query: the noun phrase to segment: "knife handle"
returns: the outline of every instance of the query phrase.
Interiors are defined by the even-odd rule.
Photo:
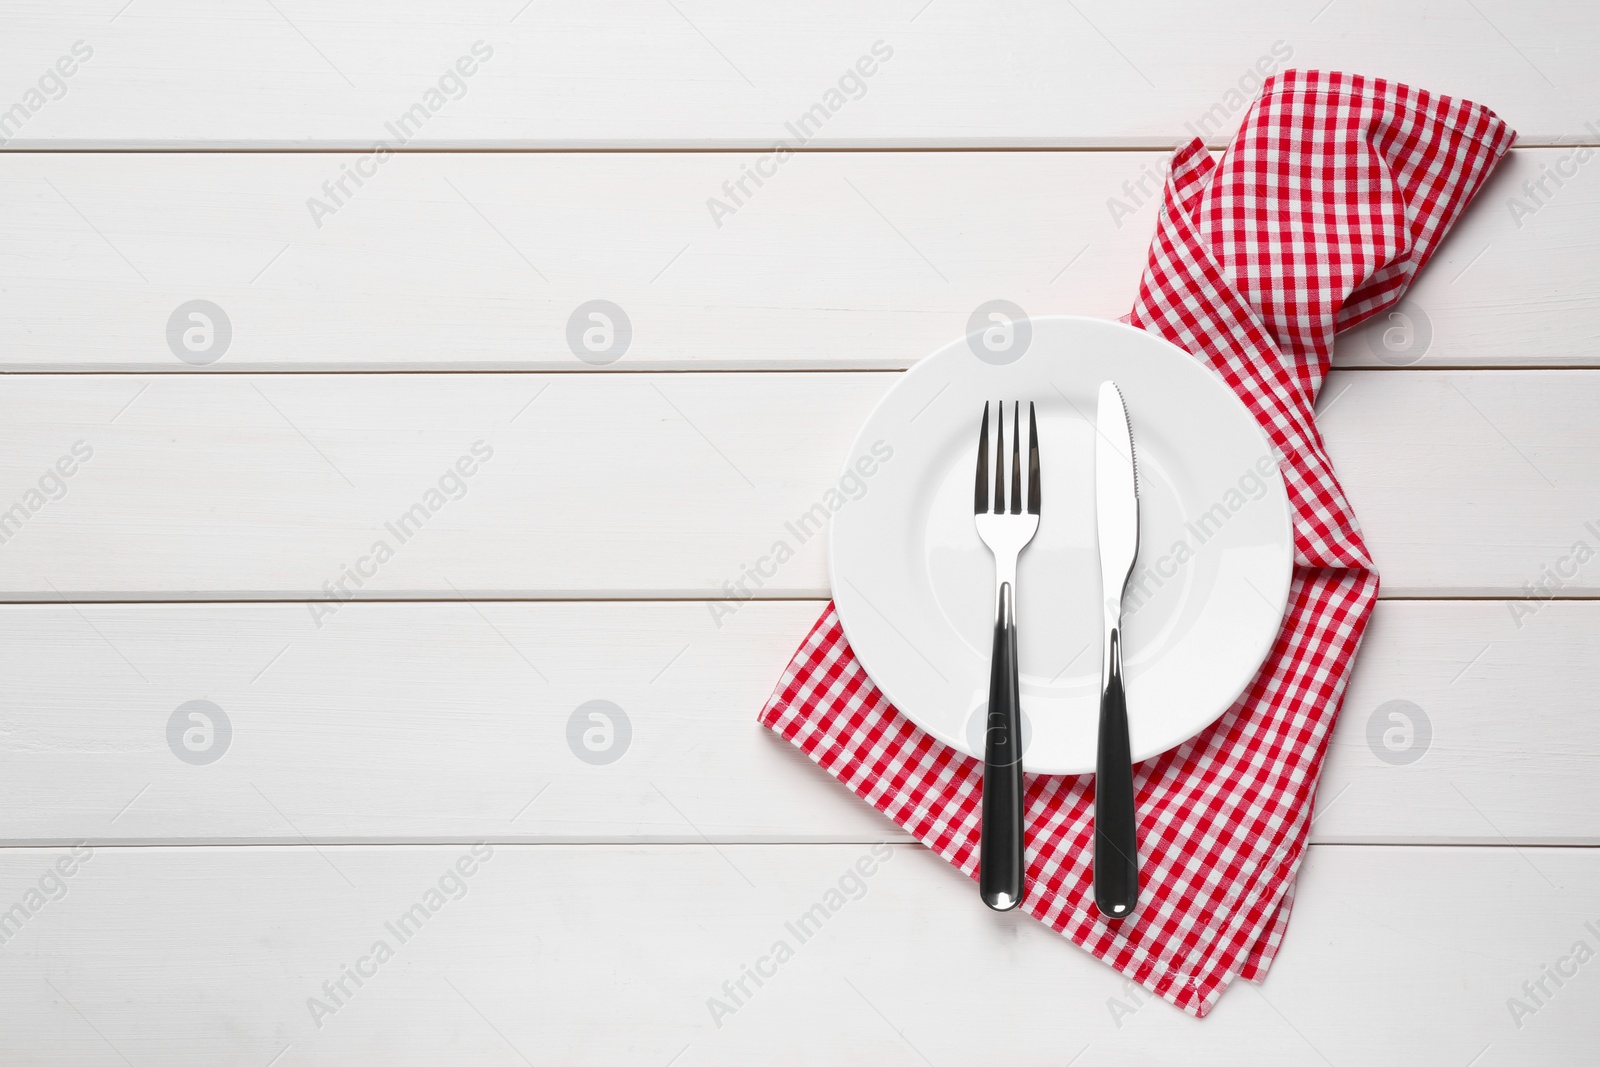
[[[1099,718],[1095,792],[1094,896],[1097,908],[1107,918],[1120,920],[1129,917],[1137,906],[1139,891],[1136,815],[1128,721],[1120,644],[1120,627],[1110,627]]]
[[[992,909],[1005,912],[1019,905],[1025,893],[1025,861],[1023,823],[1024,790],[1017,645],[1012,587],[1007,582],[1000,586],[992,654],[989,699],[985,738],[979,867],[979,883],[982,899]]]

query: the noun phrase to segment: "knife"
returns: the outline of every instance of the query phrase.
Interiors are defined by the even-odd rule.
[[[1095,781],[1094,895],[1097,908],[1108,919],[1126,919],[1136,909],[1139,891],[1136,819],[1128,720],[1122,668],[1122,600],[1138,550],[1138,504],[1136,467],[1132,435],[1122,394],[1114,382],[1105,380],[1099,388],[1095,458],[1095,499],[1103,604],[1102,678]]]

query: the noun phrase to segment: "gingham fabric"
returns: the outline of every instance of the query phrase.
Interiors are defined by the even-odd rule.
[[[1221,719],[1194,739],[1135,768],[1143,893],[1133,918],[1111,923],[1097,914],[1092,897],[1093,776],[1029,776],[1025,793],[1029,913],[1155,993],[1197,1017],[1207,1014],[1231,979],[1264,977],[1286,930],[1296,873],[1307,842],[1320,768],[1362,633],[1376,601],[1379,581],[1314,422],[1312,406],[1328,368],[1334,333],[1392,307],[1513,141],[1515,133],[1486,108],[1380,80],[1336,73],[1288,71],[1269,79],[1224,155],[1214,160],[1197,139],[1174,154],[1146,270],[1128,322],[1170,340],[1212,369],[1234,389],[1275,444],[1294,515],[1295,568],[1284,623],[1256,679]],[[977,875],[983,765],[922,733],[887,702],[852,654],[831,603],[796,653],[759,720],[968,876]]]

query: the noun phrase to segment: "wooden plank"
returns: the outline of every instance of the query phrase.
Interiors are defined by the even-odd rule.
[[[756,712],[822,606],[816,602],[755,602],[714,621],[705,603],[451,603],[350,604],[318,631],[301,604],[15,606],[0,610],[0,673],[8,680],[0,733],[8,741],[0,783],[0,840],[10,844],[471,841],[868,841],[901,836],[892,825],[754,722]],[[1318,842],[1600,844],[1600,803],[1592,753],[1600,748],[1600,725],[1587,710],[1600,674],[1591,652],[1600,639],[1600,603],[1383,601],[1371,626],[1331,749],[1312,837]]]
[[[11,376],[0,382],[0,510],[10,515],[0,559],[0,595],[11,600],[308,599],[452,597],[537,598],[742,596],[734,582],[762,597],[825,596],[825,538],[789,526],[833,488],[853,435],[893,374],[548,375]],[[1327,386],[1321,422],[1391,596],[1526,596],[1542,580],[1559,596],[1600,591],[1600,568],[1572,557],[1600,542],[1600,430],[1590,416],[1600,400],[1600,375],[1592,371],[1337,372]],[[782,539],[795,555],[762,580],[743,577]],[[75,469],[69,480],[50,474],[58,462]]]
[[[787,534],[786,526],[832,486],[851,435],[892,376],[855,374],[737,375],[599,376],[400,375],[182,376],[13,377],[0,382],[9,416],[2,430],[6,483],[20,493],[80,440],[93,450],[61,500],[45,504],[5,545],[4,579],[49,598],[98,599],[275,597],[292,588],[335,607],[348,590],[366,595],[596,596],[717,594]],[[823,538],[815,532],[762,592],[770,596],[817,595],[823,587]]]
[[[799,131],[814,146],[1166,145],[1193,128],[1216,138],[1231,133],[1264,72],[1292,67],[1360,71],[1478,100],[1504,113],[1534,143],[1586,135],[1600,86],[1581,46],[1600,35],[1595,11],[1554,0],[1483,0],[1459,7],[1359,2],[1286,6],[1258,0],[1202,12],[1174,0],[1139,5],[1019,3],[823,3],[800,13],[756,12],[731,0],[527,4],[518,0],[462,11],[421,2],[348,4],[332,10],[301,0],[223,9],[195,0],[55,4],[12,2],[3,59],[12,79],[6,95],[29,108],[5,134],[13,147],[141,146],[366,147],[381,137],[419,147],[769,146],[809,112],[816,117]],[[79,40],[92,54],[66,79],[34,87]],[[409,113],[417,117],[396,136],[385,127]],[[469,77],[450,77],[464,56]]]
[[[1590,651],[1600,642],[1600,605],[1592,601],[1484,601],[1458,602],[1382,601],[1369,626],[1331,744],[1313,825],[1313,840],[1331,842],[1416,842],[1501,844],[1527,837],[1548,844],[1600,844],[1600,794],[1595,775],[1599,736],[1589,737],[1593,718],[1581,711],[1600,682],[1600,669]],[[1537,679],[1538,698],[1530,699],[1529,679]]]
[[[1197,1021],[1156,1000],[1028,917],[988,913],[969,882],[920,847],[854,846],[496,846],[485,859],[465,847],[186,849],[96,849],[6,944],[0,986],[9,1008],[0,1055],[14,1063],[141,1064],[428,1062],[869,1063],[1080,1062],[1463,1064],[1490,1049],[1487,1063],[1581,1063],[1592,1048],[1600,852],[1574,849],[1314,847],[1304,862],[1291,929],[1265,985],[1231,987],[1208,1020]],[[62,853],[31,849],[0,852],[0,901],[26,899]],[[388,927],[433,892],[437,908],[395,935]],[[768,976],[741,996],[723,989],[759,966]],[[349,966],[367,972],[361,984],[324,992]],[[820,901],[828,918],[793,925]],[[1544,967],[1566,970],[1559,988]]]
[[[345,178],[358,157],[324,154],[49,154],[0,156],[0,244],[12,258],[0,335],[0,369],[186,372],[425,369],[489,370],[903,368],[962,334],[978,305],[1004,297],[1032,314],[1123,315],[1134,297],[1153,226],[1165,155],[1156,152],[889,153],[804,154],[758,188],[748,182],[736,214],[713,214],[707,204],[757,161],[739,154],[409,154],[393,158],[358,188]],[[1556,189],[1548,175],[1573,165],[1573,148],[1516,151],[1422,276],[1397,319],[1381,319],[1342,340],[1336,357],[1343,366],[1600,365],[1600,297],[1589,282],[1589,238],[1600,221],[1600,183],[1585,169]],[[593,324],[579,309],[599,298],[618,305],[628,321],[628,343],[595,355],[570,338]],[[209,301],[226,334],[184,336],[195,300]],[[346,181],[334,214],[308,209],[328,181]]]
[[[1331,378],[1319,404],[1319,425],[1390,596],[1448,595],[1544,597],[1593,595],[1600,586],[1600,567],[1592,562],[1600,545],[1600,481],[1596,477],[1600,427],[1591,415],[1600,377],[1569,371],[1358,374]]]

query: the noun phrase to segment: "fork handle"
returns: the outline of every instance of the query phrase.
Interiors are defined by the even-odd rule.
[[[1094,895],[1097,908],[1104,917],[1121,920],[1130,916],[1138,904],[1139,886],[1135,799],[1125,691],[1123,683],[1119,626],[1109,628],[1100,707],[1095,784],[1095,842],[1093,858]]]
[[[992,653],[989,699],[985,741],[979,865],[979,883],[982,899],[992,909],[1005,912],[1021,903],[1025,890],[1025,862],[1023,824],[1023,801],[1024,791],[1018,662],[1013,589],[1010,583],[1000,584]]]

